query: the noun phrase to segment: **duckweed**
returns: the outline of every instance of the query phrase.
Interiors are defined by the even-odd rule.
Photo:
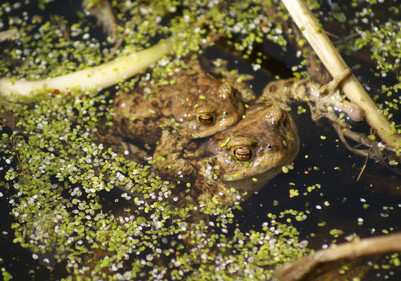
[[[271,221],[265,224],[262,231],[242,232],[234,226],[232,209],[219,209],[218,203],[199,211],[209,214],[215,214],[213,218],[194,219],[200,207],[188,200],[178,208],[175,198],[181,196],[179,188],[153,174],[149,166],[142,166],[115,153],[109,148],[95,142],[98,122],[109,119],[107,95],[93,95],[84,97],[60,96],[45,98],[34,105],[16,106],[13,113],[18,121],[14,132],[1,134],[1,147],[6,149],[8,154],[2,155],[6,177],[2,190],[11,194],[9,201],[15,221],[12,226],[16,243],[31,250],[35,258],[48,267],[65,263],[68,274],[64,280],[79,278],[115,280],[141,278],[139,279],[205,280],[213,274],[223,274],[228,280],[240,274],[247,280],[263,280],[270,278],[273,266],[295,258],[305,253],[306,249],[299,246],[296,229]],[[117,202],[112,209],[107,209],[107,201]]]
[[[96,36],[98,32],[88,17],[80,15],[67,22],[63,17],[56,15],[50,16],[34,9],[34,4],[29,1],[15,5],[8,3],[0,4],[1,26],[18,29],[19,36],[15,43],[2,50],[5,59],[0,60],[0,76],[6,76],[16,78],[38,79],[46,77],[53,77],[109,61],[120,54],[124,54],[129,51],[143,49],[148,47],[161,38],[176,37],[175,55],[162,61],[154,66],[148,75],[141,78],[159,83],[171,83],[171,77],[178,68],[184,64],[181,58],[190,53],[196,52],[201,53],[203,47],[213,44],[216,40],[223,38],[232,45],[246,57],[250,56],[255,44],[260,44],[266,36],[283,47],[287,44],[280,28],[274,28],[274,24],[265,14],[263,4],[256,0],[235,1],[227,5],[222,2],[196,1],[180,1],[164,0],[162,1],[149,1],[145,3],[136,1],[111,1],[112,7],[118,22],[118,39],[122,46],[115,51],[113,43]],[[55,9],[55,1],[40,1],[39,7],[50,9]],[[132,88],[135,83],[131,81],[124,81],[120,87],[125,90]],[[258,27],[263,24],[263,31]],[[20,13],[24,15],[21,21]]]
[[[32,258],[49,267],[63,266],[67,271],[60,277],[64,280],[167,280],[209,280],[214,276],[220,276],[222,280],[270,280],[275,267],[308,253],[304,243],[298,240],[298,233],[294,227],[276,221],[285,217],[288,223],[306,220],[307,213],[295,210],[284,210],[279,216],[269,213],[260,229],[246,232],[239,229],[234,220],[234,209],[239,209],[238,204],[226,210],[211,202],[205,206],[198,206],[181,187],[163,180],[153,173],[150,166],[144,166],[125,158],[97,141],[98,126],[110,126],[110,93],[94,93],[86,96],[52,95],[45,93],[35,104],[14,106],[11,110],[1,104],[0,117],[14,116],[17,121],[12,131],[4,125],[0,126],[0,175],[5,178],[0,184],[0,196],[6,196],[14,219],[12,226],[16,243],[32,252]],[[102,63],[128,51],[147,48],[160,38],[175,36],[177,40],[174,55],[159,62],[145,75],[122,82],[114,88],[118,91],[128,91],[144,81],[151,80],[155,83],[173,83],[171,77],[178,68],[183,66],[183,57],[190,53],[201,53],[203,48],[212,44],[220,38],[225,40],[246,58],[250,57],[256,45],[267,38],[283,48],[288,44],[281,26],[265,15],[265,8],[278,3],[272,0],[258,1],[253,0],[231,1],[229,6],[220,1],[177,1],[173,0],[153,1],[110,1],[119,24],[118,33],[122,47],[117,51],[113,50],[113,43],[96,36],[96,29],[88,18],[79,14],[68,21],[60,16],[45,16],[42,10],[51,8],[55,1],[41,0],[34,4],[29,1],[10,1],[0,4],[0,28],[18,28],[19,37],[14,43],[5,45],[0,58],[0,76],[33,79],[56,76]],[[399,70],[399,23],[390,21],[365,30],[358,30],[358,37],[347,46],[351,50],[368,48],[377,64],[378,73],[383,77]],[[400,81],[383,87],[383,92],[390,96],[400,90]],[[395,100],[383,103],[389,115],[399,107]],[[345,25],[347,15],[339,10],[332,16]],[[362,9],[358,15],[358,21],[370,16],[369,9]],[[13,278],[0,263],[1,274],[5,281]],[[322,189],[320,183],[305,187],[308,193]],[[400,266],[399,255],[392,255],[389,264]],[[302,76],[303,63],[294,69],[295,76]],[[312,0],[307,3],[316,10],[320,7],[318,1]],[[299,197],[300,190],[292,188],[289,197]],[[333,228],[331,234],[337,237],[342,231]],[[293,166],[285,166],[282,172],[289,173]],[[361,1],[353,0],[352,4],[358,8]],[[368,1],[375,6],[378,1]],[[274,199],[273,206],[280,204]],[[31,9],[36,4],[39,10]]]

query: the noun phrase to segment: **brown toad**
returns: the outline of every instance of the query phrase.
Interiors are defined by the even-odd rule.
[[[281,171],[282,167],[292,162],[298,153],[299,147],[298,133],[294,121],[288,112],[275,104],[257,104],[248,110],[244,118],[234,126],[210,138],[203,148],[210,156],[197,163],[199,173],[196,182],[196,187],[200,190],[202,198],[221,196],[226,197],[222,200],[230,202],[234,199],[230,195],[229,189],[234,187],[237,191],[250,193],[258,190]]]
[[[331,109],[345,112],[352,120],[359,120],[362,115],[361,110],[353,104],[341,98],[339,90],[341,82],[349,76],[350,72],[346,72],[326,85],[321,85],[308,79],[290,79],[273,81],[266,86],[262,94],[247,112],[242,120],[234,126],[211,137],[208,141],[204,149],[211,156],[202,160],[198,165],[197,187],[202,195],[206,200],[219,194],[224,197],[224,201],[232,201],[230,187],[238,191],[250,193],[257,190],[281,171],[282,167],[292,162],[295,158],[299,149],[299,140],[297,131],[294,121],[288,111],[290,101],[305,101],[309,104],[313,103],[312,111],[315,119],[326,113]]]
[[[205,72],[196,60],[191,60],[188,66],[174,75],[175,81],[172,85],[155,86],[151,85],[140,89],[133,93],[127,93],[121,94],[115,98],[114,127],[115,133],[127,140],[132,141],[148,149],[154,148],[153,159],[153,165],[167,175],[180,174],[189,174],[193,172],[193,166],[181,158],[183,148],[188,144],[190,140],[204,138],[225,130],[239,121],[244,113],[244,106],[238,91],[226,79],[218,80]]]

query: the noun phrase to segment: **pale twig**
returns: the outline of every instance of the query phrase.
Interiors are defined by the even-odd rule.
[[[283,4],[285,5],[294,21],[302,32],[304,36],[319,57],[322,62],[333,77],[337,77],[349,69],[339,53],[319,24],[317,20],[302,0],[282,0]],[[387,145],[397,149],[401,149],[401,136],[396,133],[392,125],[381,112],[360,83],[356,77],[353,75],[343,82],[343,90],[350,101],[360,106],[365,113],[366,119],[370,126],[376,131],[379,136]]]
[[[31,101],[39,94],[45,91],[52,92],[62,92],[66,93],[76,90],[80,92],[99,91],[131,77],[143,71],[148,67],[166,55],[172,53],[174,48],[173,39],[163,40],[157,44],[149,48],[144,50],[123,55],[109,62],[93,67],[88,68],[61,76],[36,81],[22,80],[18,80],[6,78],[0,79],[0,96],[9,101],[18,102]]]
[[[397,233],[395,234],[385,235],[377,237],[358,240],[348,243],[333,246],[327,249],[321,250],[309,256],[303,257],[292,263],[287,264],[277,269],[274,274],[279,281],[297,281],[304,280],[304,278],[319,266],[332,262],[344,260],[351,260],[364,257],[373,256],[397,252],[401,252],[401,233]]]
[[[369,158],[369,153],[365,158],[364,162],[360,170],[360,171],[357,176],[355,180],[357,182],[359,181],[363,174],[367,166]]]

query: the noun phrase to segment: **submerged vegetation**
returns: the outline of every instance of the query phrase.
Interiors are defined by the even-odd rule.
[[[282,25],[266,15],[266,8],[278,5],[278,1],[269,0],[215,1],[110,1],[118,23],[115,39],[102,34],[93,19],[80,11],[78,1],[74,1],[76,10],[64,15],[59,10],[63,1],[8,1],[0,5],[0,30],[17,29],[17,40],[0,42],[4,47],[0,54],[0,77],[34,80],[55,77],[110,61],[117,57],[149,48],[162,39],[172,38],[174,46],[172,54],[159,61],[145,74],[121,82],[108,92],[61,95],[57,92],[45,93],[32,104],[0,104],[0,152],[0,197],[7,197],[13,219],[11,227],[14,242],[31,251],[33,259],[46,268],[64,268],[55,278],[66,280],[133,280],[211,280],[218,276],[222,280],[270,280],[275,267],[310,253],[306,241],[300,241],[296,227],[281,223],[275,218],[286,217],[288,223],[305,219],[305,213],[287,209],[280,214],[264,214],[265,222],[255,230],[245,231],[238,226],[235,216],[240,209],[240,201],[230,208],[223,208],[213,205],[198,205],[189,199],[191,186],[171,183],[154,174],[151,168],[127,159],[97,141],[96,136],[99,126],[109,126],[112,116],[110,110],[114,92],[127,92],[145,80],[163,84],[175,82],[172,76],[183,62],[182,58],[191,53],[202,53],[204,48],[221,41],[250,62],[255,71],[260,69],[266,57],[259,50],[265,39],[285,50],[290,43]],[[374,61],[377,68],[374,73],[385,80],[375,97],[389,117],[399,118],[400,64],[400,23],[392,20],[369,23],[382,1],[354,1],[350,2],[357,15],[352,23],[341,6],[330,7],[334,12],[324,22],[338,22],[344,29],[349,24],[362,24],[356,35],[340,45],[351,54],[361,49],[367,52],[369,61]],[[295,76],[305,75],[305,60],[297,58],[299,65],[292,68]],[[13,280],[11,275],[0,259],[0,270],[4,280]],[[389,0],[388,14],[400,14],[395,1]],[[318,1],[306,1],[315,12],[322,8]],[[294,187],[289,197],[299,197],[299,191]],[[392,266],[399,266],[399,256],[394,256]],[[119,39],[120,48],[113,48]],[[52,16],[47,10],[59,12]]]

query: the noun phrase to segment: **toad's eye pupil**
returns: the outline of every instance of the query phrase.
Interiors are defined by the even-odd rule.
[[[214,124],[215,120],[214,114],[210,113],[200,113],[197,118],[200,124],[204,125],[209,126]]]
[[[251,159],[252,157],[252,151],[249,147],[245,146],[238,146],[240,147],[236,147],[233,151],[235,158],[239,161],[247,161]]]

